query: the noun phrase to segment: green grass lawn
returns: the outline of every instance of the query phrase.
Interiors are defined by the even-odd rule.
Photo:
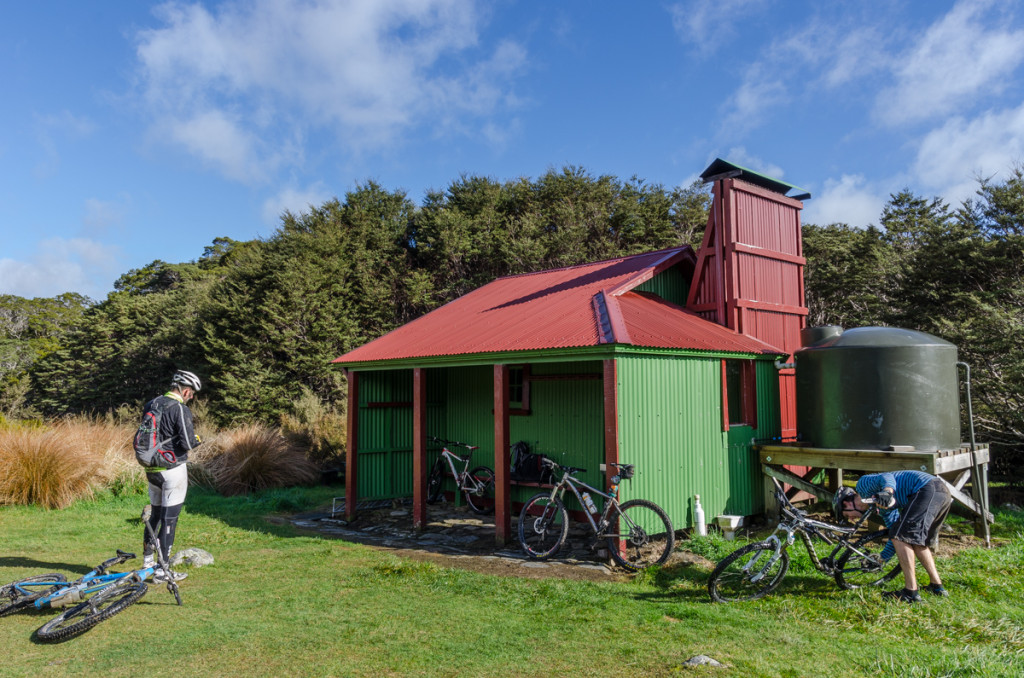
[[[177,607],[165,588],[153,586],[141,602],[79,637],[56,645],[37,644],[32,632],[56,612],[24,612],[0,619],[1,675],[274,676],[551,676],[716,675],[756,676],[883,675],[914,676],[1024,676],[1024,514],[1000,512],[995,530],[1000,545],[992,550],[970,549],[938,562],[952,597],[915,607],[882,602],[877,592],[843,592],[799,556],[776,594],[761,602],[730,605],[711,605],[705,591],[708,572],[692,566],[643,575],[625,584],[503,578],[400,559],[388,553],[342,541],[305,536],[263,520],[267,514],[305,510],[325,503],[335,489],[271,491],[253,498],[222,498],[193,488],[180,523],[176,548],[201,547],[215,555],[216,565],[194,570],[181,586],[185,607]],[[0,507],[0,583],[49,570],[78,576],[119,549],[140,550],[142,528],[136,519],[146,499],[138,495],[79,502],[66,510]],[[709,539],[679,545],[716,558],[736,544]],[[702,653],[729,665],[725,668],[686,668],[683,661]]]

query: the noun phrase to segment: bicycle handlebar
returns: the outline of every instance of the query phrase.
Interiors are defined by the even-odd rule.
[[[446,445],[460,446],[466,448],[470,450],[474,450],[479,449],[479,447],[456,441],[442,439],[438,437],[434,436],[428,436],[428,440]]]

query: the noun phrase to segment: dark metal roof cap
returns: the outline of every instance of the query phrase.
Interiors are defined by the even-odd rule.
[[[956,349],[955,345],[940,338],[924,332],[892,327],[862,327],[847,330],[835,337],[802,349],[801,352],[811,350],[833,348],[888,348],[933,346],[938,348],[945,347]]]
[[[706,183],[722,178],[738,178],[771,191],[786,195],[791,191],[797,191],[794,195],[788,197],[799,200],[806,200],[811,198],[811,194],[798,186],[784,182],[719,158],[711,163],[699,177]]]

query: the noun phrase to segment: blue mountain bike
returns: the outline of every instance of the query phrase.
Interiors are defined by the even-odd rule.
[[[136,554],[117,550],[115,557],[107,560],[77,580],[69,582],[63,574],[53,573],[33,576],[0,587],[0,617],[30,606],[37,609],[68,608],[38,629],[37,636],[40,641],[55,641],[70,638],[117,614],[139,600],[148,590],[147,579],[155,573],[157,567],[149,567],[118,573],[109,572],[110,568],[136,558]],[[177,584],[171,576],[166,586],[174,596],[178,605],[182,604]],[[150,507],[146,507],[142,517],[152,540],[153,535],[148,523]],[[169,573],[170,569],[157,547],[159,566]]]

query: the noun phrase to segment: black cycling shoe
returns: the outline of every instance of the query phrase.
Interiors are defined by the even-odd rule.
[[[949,595],[948,591],[940,584],[930,584],[923,588],[930,593],[936,596],[943,597],[948,597]]]
[[[911,591],[904,588],[899,590],[882,592],[882,598],[886,600],[902,601],[911,604],[923,603],[924,602],[917,590]]]

